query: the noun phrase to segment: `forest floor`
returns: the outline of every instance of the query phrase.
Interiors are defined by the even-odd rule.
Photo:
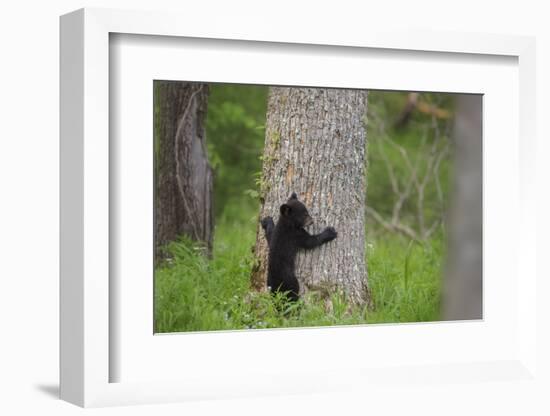
[[[252,264],[252,250],[255,240],[257,213],[249,206],[230,201],[216,225],[212,260],[207,258],[200,247],[187,240],[181,240],[172,244],[169,248],[171,256],[155,273],[155,332],[174,332],[324,326],[339,325],[436,321],[440,319],[440,292],[445,245],[442,233],[436,234],[423,243],[413,243],[401,235],[385,233],[370,236],[367,231],[366,251],[368,274],[368,283],[374,307],[350,307],[341,296],[333,295],[329,300],[309,296],[297,303],[288,303],[267,293],[252,292],[250,288],[250,275]]]

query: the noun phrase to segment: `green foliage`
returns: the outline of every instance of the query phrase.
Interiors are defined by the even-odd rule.
[[[264,145],[265,123],[267,100],[267,87],[259,86],[248,86],[225,84],[211,84],[207,115],[206,132],[209,160],[214,170],[214,204],[216,218],[223,214],[224,208],[232,199],[241,200],[245,191],[256,189],[253,173],[261,170],[261,161],[259,157],[262,153]],[[257,197],[248,191],[249,202],[257,202]]]

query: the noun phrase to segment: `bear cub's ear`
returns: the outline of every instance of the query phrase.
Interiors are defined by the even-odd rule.
[[[286,216],[290,215],[291,211],[291,207],[289,205],[285,204],[282,204],[280,208],[280,212],[282,216]]]
[[[293,192],[290,197],[289,199],[297,199],[297,194],[294,192]]]

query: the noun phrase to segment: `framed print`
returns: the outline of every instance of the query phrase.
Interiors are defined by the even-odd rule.
[[[225,27],[180,26],[177,15],[86,9],[61,17],[61,397],[82,407],[316,392],[368,388],[374,391],[385,384],[523,381],[535,382],[535,249],[532,176],[533,172],[534,42],[530,38],[469,34],[382,33],[373,30],[329,39],[313,31],[308,39],[268,27],[236,35]],[[443,257],[447,239],[434,240],[447,217],[447,179],[462,191],[460,231],[472,227],[475,237],[450,244],[450,261]],[[465,298],[441,288],[439,280],[444,265],[459,270],[459,282],[472,270],[475,290]],[[407,245],[387,236],[378,240],[370,230],[406,234]],[[388,108],[400,109],[391,131],[381,115]],[[450,154],[453,139],[470,136],[474,141]],[[387,283],[392,268],[399,269],[395,285],[377,286],[377,276]],[[258,291],[242,284],[256,270]],[[393,289],[404,295],[397,300],[388,294]],[[309,258],[297,249],[312,249]],[[302,138],[315,136],[315,146]],[[197,141],[185,142],[188,131]],[[210,92],[208,109],[203,98]],[[434,270],[421,279],[428,267]]]

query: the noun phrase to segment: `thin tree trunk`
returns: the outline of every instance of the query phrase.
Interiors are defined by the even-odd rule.
[[[205,139],[205,120],[207,108],[208,84],[167,81],[154,81],[155,113],[155,158],[156,184],[155,207],[155,241],[157,257],[161,254],[159,248],[183,234],[206,244],[209,253],[211,252],[213,232],[212,185],[212,170],[208,163]]]
[[[449,252],[444,284],[443,305],[444,320],[482,319],[482,95],[464,95],[458,97],[454,130],[455,138],[454,182],[449,219]]]
[[[296,266],[296,274],[299,280],[301,292],[323,288],[342,291],[352,303],[359,304],[369,300],[365,259],[365,204],[366,182],[365,172],[366,142],[364,120],[366,116],[367,96],[366,91],[316,88],[270,88],[268,104],[261,196],[260,218],[271,216],[276,220],[279,214],[279,208],[289,197],[292,192],[296,192],[300,200],[305,203],[315,223],[308,231],[317,233],[327,226],[335,226],[339,237],[331,243],[298,255]],[[255,249],[256,262],[252,275],[252,286],[260,291],[265,288],[268,251],[262,228],[258,225]]]

